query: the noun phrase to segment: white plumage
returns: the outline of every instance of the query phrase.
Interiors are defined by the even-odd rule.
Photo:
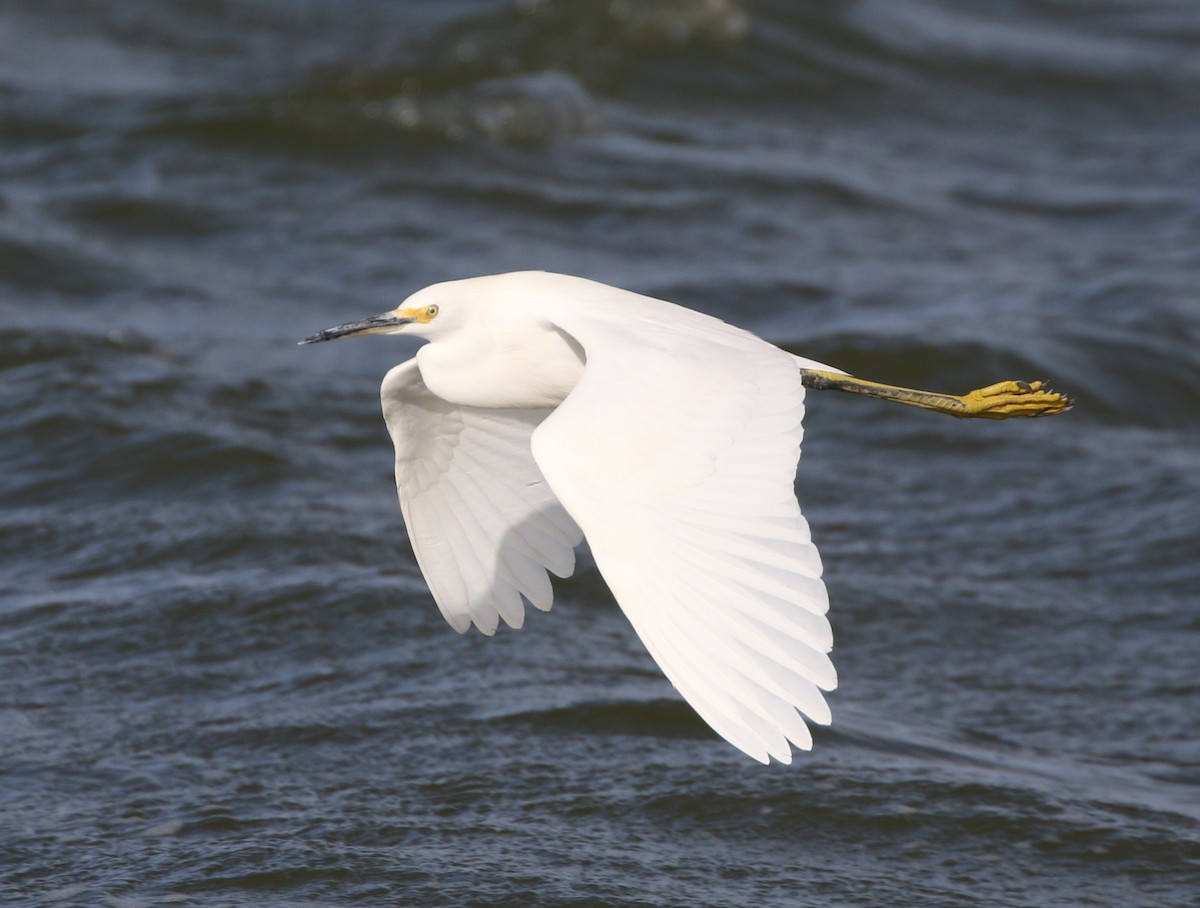
[[[514,273],[432,285],[383,316],[321,332],[312,341],[359,333],[407,333],[430,340],[413,359],[390,370],[381,387],[384,416],[395,445],[397,488],[416,558],[443,616],[460,633],[472,624],[491,635],[501,621],[520,628],[524,617],[523,598],[544,611],[552,604],[548,572],[564,578],[574,570],[574,549],[584,536],[617,601],[662,671],[703,719],[728,741],[759,761],[791,761],[791,746],[809,749],[813,740],[800,714],[821,725],[831,720],[823,694],[837,684],[821,563],[793,492],[805,409],[800,367],[836,371],[793,355],[724,322],[674,305],[579,278],[547,273]]]
[[[414,359],[393,368],[385,378],[381,391],[384,416],[396,450],[396,482],[414,553],[442,615],[460,633],[473,623],[487,635],[495,632],[499,619],[518,629],[524,618],[523,596],[543,611],[551,608],[552,592],[547,570],[562,578],[572,575],[575,564],[574,550],[583,535],[547,486],[531,452],[530,436],[551,410],[489,409],[458,406],[433,395],[425,385]]]

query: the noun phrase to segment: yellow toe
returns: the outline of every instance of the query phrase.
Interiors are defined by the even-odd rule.
[[[996,419],[1049,415],[1064,412],[1072,407],[1069,398],[1050,389],[1041,381],[1027,382],[1008,380],[969,392],[961,397],[968,411],[963,416]]]

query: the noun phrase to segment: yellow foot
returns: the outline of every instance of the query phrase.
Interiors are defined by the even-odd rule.
[[[969,392],[961,397],[967,412],[952,414],[964,417],[1002,419],[1013,417],[1031,417],[1061,413],[1071,408],[1073,402],[1064,395],[1047,388],[1043,382],[1003,381],[986,387]]]

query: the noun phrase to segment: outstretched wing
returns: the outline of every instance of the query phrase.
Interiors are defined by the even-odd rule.
[[[565,307],[553,320],[583,347],[587,364],[579,384],[533,435],[533,453],[555,494],[586,534],[597,564],[624,612],[665,674],[704,720],[731,743],[762,762],[791,760],[789,741],[806,750],[813,739],[797,710],[816,723],[827,724],[831,716],[821,691],[836,687],[836,673],[827,654],[833,645],[820,559],[794,495],[794,478],[801,448],[804,388],[793,356],[718,320],[642,297],[637,306]]]
[[[552,590],[547,570],[563,578],[574,572],[574,550],[583,535],[549,489],[530,451],[530,436],[549,410],[487,410],[453,405],[433,395],[425,385],[414,359],[389,370],[380,389],[384,415],[396,452],[396,479],[401,507],[417,562],[444,617],[460,633],[473,623],[485,634],[494,634],[500,617],[511,627],[521,627],[524,616],[523,596],[542,611],[552,607]]]

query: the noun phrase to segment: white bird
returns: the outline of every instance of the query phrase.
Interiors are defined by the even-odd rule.
[[[962,397],[876,385],[790,353],[724,321],[666,302],[573,276],[539,272],[519,272],[434,284],[380,316],[322,331],[301,344],[358,334],[407,334],[427,339],[414,358],[389,370],[381,387],[383,414],[394,445],[397,490],[414,553],[440,611],[453,628],[494,633],[500,620],[517,629],[524,623],[524,599],[543,611],[552,607],[550,573],[567,578],[575,568],[574,549],[586,537],[597,566],[624,613],[665,675],[700,716],[726,740],[760,762],[791,762],[791,745],[810,750],[813,740],[804,719],[823,726],[832,720],[824,694],[837,686],[822,564],[793,491],[802,435],[805,386],[853,391],[965,416],[1034,415],[1066,409],[1067,400],[1036,383],[1004,382]]]

